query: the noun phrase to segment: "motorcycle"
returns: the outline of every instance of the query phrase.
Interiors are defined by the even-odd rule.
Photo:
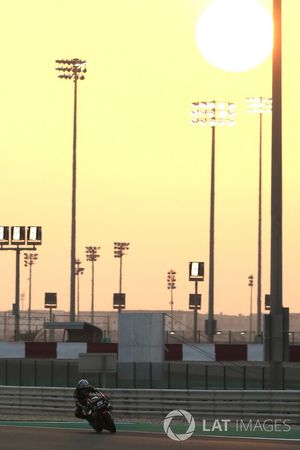
[[[106,397],[101,393],[91,393],[87,401],[87,407],[85,413],[87,420],[92,427],[96,432],[101,432],[104,428],[112,433],[116,433],[116,427],[112,415],[110,411],[110,403],[107,397]]]

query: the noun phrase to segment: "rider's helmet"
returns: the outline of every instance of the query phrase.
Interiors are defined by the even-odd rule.
[[[90,388],[90,384],[87,379],[82,379],[80,380],[79,380],[76,386],[77,387],[75,388],[81,392],[88,392],[89,386]]]

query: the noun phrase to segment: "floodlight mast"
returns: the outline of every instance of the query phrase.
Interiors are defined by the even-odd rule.
[[[122,259],[124,255],[126,255],[125,251],[130,249],[129,248],[130,243],[126,242],[114,242],[114,257],[119,258],[120,260],[119,282],[119,292],[121,295],[122,291]],[[122,309],[120,304],[118,308],[118,313],[121,313]]]
[[[77,164],[76,157],[77,135],[77,81],[85,79],[85,73],[87,72],[86,65],[86,61],[75,58],[73,59],[58,59],[55,61],[58,65],[55,70],[65,73],[58,75],[58,78],[73,80],[74,84],[74,102],[73,125],[73,153],[72,176],[72,201],[71,224],[71,250],[70,273],[70,322],[75,322],[75,277],[76,245],[76,176]]]
[[[248,285],[250,288],[250,307],[249,324],[249,337],[251,343],[252,341],[252,304],[253,290],[254,278],[253,274],[252,274],[248,276]]]
[[[79,321],[80,311],[80,275],[83,275],[84,269],[85,271],[84,267],[81,267],[81,263],[80,259],[76,259],[75,262],[75,276],[77,276],[77,321]]]
[[[31,227],[27,227],[28,234],[26,240],[26,226],[21,226],[11,227],[11,231],[9,234],[8,229],[10,227],[0,227],[0,234],[2,239],[0,243],[0,251],[15,251],[16,257],[16,264],[15,287],[15,302],[13,305],[13,314],[15,318],[15,323],[14,338],[17,342],[20,338],[20,256],[22,251],[36,251],[36,245],[41,245],[41,227],[32,227],[36,229],[40,229],[39,233],[40,237],[37,236],[33,239],[29,239]],[[6,229],[7,233],[3,230]],[[31,244],[33,246],[27,246]],[[27,245],[24,248],[23,245]],[[16,229],[18,231],[15,233]]]
[[[170,291],[170,295],[171,315],[171,331],[174,331],[174,311],[173,304],[174,306],[173,294],[173,290],[176,289],[176,276],[175,278],[176,273],[172,268],[171,270],[167,272],[167,287]]]
[[[101,255],[97,253],[100,249],[100,247],[92,246],[87,246],[86,249],[86,259],[92,263],[92,267],[91,286],[91,323],[94,324],[94,263],[100,256]]]
[[[259,114],[259,181],[258,216],[258,250],[257,273],[257,335],[261,337],[262,329],[262,312],[261,289],[262,258],[262,138],[263,114],[271,113],[272,109],[272,99],[268,97],[248,97],[246,100],[248,108],[248,113],[254,113]]]
[[[31,307],[32,287],[32,266],[36,261],[38,258],[38,254],[36,253],[24,253],[24,263],[25,267],[29,267],[29,285],[28,306],[28,330],[30,334],[31,332]]]
[[[206,333],[208,337],[208,342],[211,343],[213,342],[216,329],[216,322],[214,318],[214,234],[215,212],[215,130],[217,126],[221,127],[234,125],[235,111],[235,104],[227,101],[223,102],[214,101],[196,102],[192,103],[193,110],[191,112],[193,118],[191,121],[192,124],[206,126],[210,126],[212,131],[211,146],[211,180],[210,203],[210,227],[209,260],[209,291],[208,314],[208,319],[206,322]]]

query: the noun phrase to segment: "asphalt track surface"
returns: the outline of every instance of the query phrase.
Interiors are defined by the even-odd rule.
[[[142,433],[120,432],[113,434],[107,432],[103,432],[99,434],[90,429],[57,429],[5,426],[1,426],[0,431],[0,450],[97,450],[103,449],[116,450],[173,450],[177,448],[184,449],[227,450],[252,450],[258,448],[264,450],[280,450],[299,449],[300,445],[299,441],[286,441],[243,439],[200,437],[193,437],[188,440],[181,442],[176,442],[161,434]]]

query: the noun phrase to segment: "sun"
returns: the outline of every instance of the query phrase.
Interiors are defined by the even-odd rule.
[[[268,11],[256,0],[216,0],[203,12],[198,21],[196,29],[196,38],[197,46],[201,54],[209,63],[222,70],[232,72],[240,72],[252,69],[266,60],[272,51],[273,41],[273,25],[272,18]]]

